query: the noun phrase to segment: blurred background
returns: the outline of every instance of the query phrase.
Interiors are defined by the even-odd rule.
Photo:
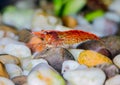
[[[52,29],[57,30],[66,30],[77,29],[82,30],[93,33],[100,37],[102,37],[112,35],[120,35],[120,30],[119,32],[120,26],[120,5],[120,0],[0,0],[0,24],[3,25],[11,26],[18,30],[27,29],[31,30],[32,31],[36,31]]]

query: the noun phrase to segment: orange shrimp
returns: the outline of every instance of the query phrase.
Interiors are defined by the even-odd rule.
[[[34,35],[28,43],[27,43],[30,48],[35,52],[36,51],[41,51],[45,49],[45,48],[54,47],[62,47],[66,48],[67,47],[71,47],[71,46],[82,42],[88,40],[99,40],[99,38],[95,35],[91,33],[86,32],[78,30],[61,31],[49,30],[41,30],[43,31],[36,32],[32,32],[33,36]]]

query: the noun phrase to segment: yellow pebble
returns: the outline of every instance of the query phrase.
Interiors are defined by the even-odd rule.
[[[0,76],[4,77],[9,78],[9,76],[5,68],[4,64],[0,62]]]
[[[95,66],[99,64],[108,63],[106,64],[111,64],[112,62],[109,58],[101,54],[91,50],[86,50],[82,52],[81,52],[78,58],[78,62],[81,64],[87,65],[89,67]]]

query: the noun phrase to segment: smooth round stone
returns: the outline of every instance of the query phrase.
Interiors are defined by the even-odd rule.
[[[118,55],[114,57],[113,61],[116,66],[120,68],[120,54],[118,54]]]
[[[106,79],[105,85],[120,85],[120,75],[117,75],[113,77],[107,80]]]
[[[77,70],[69,71],[65,72],[63,76],[67,81],[69,83],[72,85],[103,85],[106,77],[104,72],[100,69],[96,68],[88,68],[90,69]]]

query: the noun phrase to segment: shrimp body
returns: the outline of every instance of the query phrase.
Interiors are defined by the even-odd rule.
[[[91,33],[86,32],[78,30],[61,31],[50,30],[44,31],[45,30],[37,32],[32,32],[33,36],[29,42],[28,41],[28,46],[34,51],[41,51],[45,49],[45,48],[54,47],[69,47],[75,44],[83,42],[87,40],[98,40],[99,38],[95,35]]]

